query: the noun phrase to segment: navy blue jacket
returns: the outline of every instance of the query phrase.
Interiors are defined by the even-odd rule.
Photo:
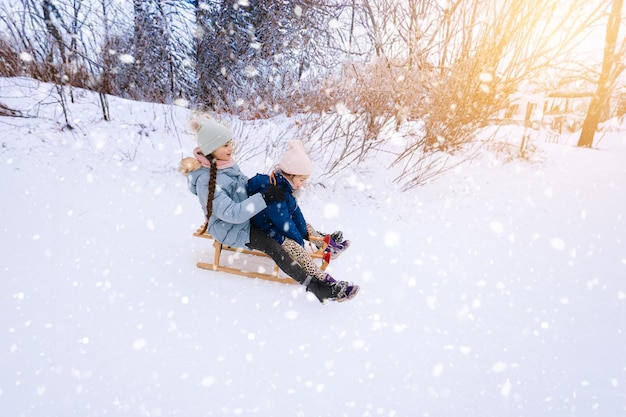
[[[293,189],[288,180],[281,173],[275,172],[276,186],[286,189],[286,194],[285,201],[269,203],[266,208],[251,218],[251,223],[256,227],[265,232],[279,243],[282,244],[285,238],[289,238],[304,246],[304,240],[309,238],[306,226],[306,222],[294,196],[292,195]],[[261,193],[270,187],[270,176],[263,174],[257,174],[248,181],[247,189],[248,195],[253,195],[257,193]]]

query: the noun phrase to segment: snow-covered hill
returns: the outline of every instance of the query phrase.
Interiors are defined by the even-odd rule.
[[[111,99],[112,122],[100,121],[96,96],[78,91],[69,107],[74,130],[68,131],[49,85],[22,79],[1,79],[1,103],[27,111],[38,118],[0,118],[0,180],[3,197],[0,207],[0,415],[5,416],[333,416],[445,417],[528,416],[626,416],[626,139],[621,128],[605,133],[600,151],[536,142],[536,158],[505,163],[487,156],[464,164],[428,185],[402,194],[392,182],[384,162],[373,157],[363,175],[347,173],[330,186],[310,189],[300,201],[308,220],[322,230],[342,229],[353,246],[329,267],[334,277],[359,283],[363,290],[352,302],[321,305],[300,288],[196,269],[195,262],[212,257],[211,243],[191,236],[203,217],[199,206],[175,168],[181,157],[192,153],[194,138],[185,131],[187,109]],[[248,130],[242,153],[263,145],[272,130],[236,124],[237,129]],[[240,166],[249,176],[268,167],[263,155],[252,152]]]

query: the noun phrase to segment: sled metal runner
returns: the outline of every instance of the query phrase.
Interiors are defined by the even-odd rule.
[[[271,257],[263,252],[256,250],[251,250],[233,247],[221,244],[210,235],[206,229],[203,233],[204,225],[194,231],[193,236],[209,239],[213,240],[214,252],[214,260],[212,264],[200,261],[197,263],[197,267],[202,269],[225,272],[250,278],[255,278],[287,284],[300,284],[286,275],[281,276],[279,273],[280,270],[278,265],[274,264],[272,273],[249,271],[244,270],[240,268],[223,265],[221,261],[222,251],[226,251],[238,253],[244,255],[248,255],[271,259]],[[310,256],[314,259],[322,259],[321,269],[325,270],[328,264],[324,257],[324,251],[327,245],[324,243],[322,248],[314,248],[312,244]]]

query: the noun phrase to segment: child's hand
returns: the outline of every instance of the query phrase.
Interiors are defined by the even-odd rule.
[[[262,195],[266,203],[277,202],[284,200],[286,193],[285,189],[274,186],[271,186],[265,190]]]

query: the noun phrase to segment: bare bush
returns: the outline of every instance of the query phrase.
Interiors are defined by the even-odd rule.
[[[24,61],[19,58],[19,52],[15,50],[11,44],[4,39],[0,39],[0,76],[7,77],[11,77],[25,74],[24,73]]]
[[[558,0],[506,0],[323,0],[254,0],[235,2],[229,0],[149,1],[116,2],[111,0],[17,0],[0,5],[0,19],[7,34],[0,45],[0,71],[23,73],[65,87],[58,90],[62,104],[72,100],[72,86],[83,86],[99,91],[105,120],[108,116],[106,93],[146,101],[169,102],[184,97],[193,107],[237,115],[245,119],[267,118],[283,112],[292,115],[305,113],[309,132],[322,138],[316,144],[327,148],[334,155],[328,167],[331,174],[384,148],[389,135],[403,138],[406,148],[397,152],[395,164],[403,169],[397,181],[409,189],[429,177],[425,170],[440,172],[447,155],[455,155],[475,140],[475,133],[496,111],[506,108],[512,91],[544,90],[564,86],[566,79],[594,84],[595,62],[577,58],[577,48],[606,14],[607,3],[572,0],[566,4]],[[15,54],[31,58],[15,62]],[[417,121],[421,128],[414,132],[412,127]]]

